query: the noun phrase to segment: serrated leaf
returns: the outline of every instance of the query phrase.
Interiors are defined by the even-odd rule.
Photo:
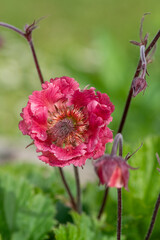
[[[55,210],[50,199],[46,197],[39,193],[37,195],[34,191],[33,187],[23,179],[20,177],[18,182],[14,177],[6,174],[1,174],[0,179],[0,231],[3,240],[17,240],[21,239],[26,240],[40,240],[44,238],[44,237],[52,227],[54,223],[53,219],[54,213],[55,215]]]
[[[73,218],[73,224],[69,223],[66,225],[60,225],[59,228],[54,230],[56,240],[95,240],[99,239],[106,240],[115,240],[116,238],[116,236],[114,235],[108,236],[106,232],[102,231],[100,224],[96,224],[99,222],[94,219],[95,218],[90,217],[85,214],[80,215],[75,212],[72,212],[71,214]],[[124,239],[123,236],[122,239]]]
[[[145,200],[145,202],[150,203],[155,199],[160,190],[160,185],[156,183],[160,182],[158,171],[156,170],[157,166],[156,152],[160,152],[160,137],[156,136],[152,137],[148,137],[143,143],[142,147],[128,162],[131,166],[138,167],[139,167],[139,169],[134,171],[130,171],[129,190],[134,196],[134,197],[139,198]]]

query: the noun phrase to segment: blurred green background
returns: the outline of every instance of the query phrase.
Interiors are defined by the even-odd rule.
[[[74,78],[79,82],[81,87],[88,85],[96,87],[97,90],[107,93],[110,97],[115,106],[115,111],[113,115],[113,121],[110,126],[116,134],[131,81],[135,71],[139,57],[139,49],[129,43],[129,40],[135,40],[139,41],[139,26],[142,15],[147,12],[151,12],[151,15],[146,16],[144,23],[144,33],[149,32],[149,43],[160,28],[160,1],[156,0],[149,1],[107,0],[83,0],[79,1],[67,0],[30,0],[26,1],[14,0],[1,1],[0,10],[0,21],[6,22],[19,28],[23,29],[26,23],[30,24],[36,19],[46,16],[44,20],[40,22],[39,27],[33,34],[34,43],[42,71],[45,80],[66,75]],[[22,37],[8,29],[1,27],[0,30],[0,134],[1,138],[18,139],[22,141],[23,137],[18,128],[19,116],[22,108],[26,105],[28,97],[34,90],[40,89],[40,84],[28,44]],[[124,137],[127,142],[133,142],[142,141],[147,135],[160,134],[159,94],[160,84],[160,47],[158,43],[156,52],[153,63],[147,67],[150,75],[147,79],[148,87],[144,95],[141,93],[133,100],[124,130]]]
[[[45,0],[30,0],[26,1],[14,0],[6,0],[0,2],[0,21],[14,25],[22,30],[26,24],[30,24],[35,20],[45,16],[44,20],[40,22],[39,28],[34,31],[33,38],[41,69],[45,80],[66,75],[74,78],[79,82],[81,87],[88,85],[93,86],[99,91],[107,93],[115,106],[115,110],[110,127],[115,135],[118,128],[132,79],[136,69],[139,58],[139,48],[128,43],[130,39],[139,41],[139,32],[140,20],[144,13],[148,12],[152,14],[145,17],[144,26],[144,33],[149,32],[149,43],[160,29],[160,1],[156,0],[120,0]],[[41,88],[30,50],[27,41],[13,31],[0,27],[0,162],[14,159],[31,161],[35,158],[38,163],[36,154],[32,147],[26,150],[23,148],[30,143],[29,137],[24,137],[18,128],[21,110],[27,103],[29,95],[34,91]],[[128,239],[142,239],[146,231],[159,187],[158,182],[159,175],[155,170],[158,164],[155,158],[155,152],[159,152],[159,137],[153,137],[146,140],[143,147],[133,159],[132,166],[141,168],[137,171],[132,171],[130,183],[130,192],[125,193],[124,223],[122,232],[127,232]],[[144,139],[150,135],[160,135],[160,79],[160,42],[159,40],[153,63],[147,66],[150,75],[147,79],[148,86],[144,95],[140,93],[132,102],[123,132],[125,141],[130,152],[137,148]],[[23,183],[20,177],[28,179],[34,187],[36,186],[45,192],[53,191],[53,195],[58,192],[63,194],[59,180],[53,172],[53,178],[48,175],[44,178],[40,168],[29,167],[23,163],[20,167],[11,165],[1,166],[0,171],[3,178],[3,171],[17,177],[14,185],[11,177],[4,177],[4,191],[6,191],[6,179],[17,192],[20,184],[24,191]],[[103,190],[89,184],[84,193],[84,203],[86,209],[97,210]],[[83,171],[82,181],[92,181],[96,178],[89,164]],[[115,197],[112,193],[107,211],[113,211],[115,202],[111,203]],[[159,227],[157,223],[153,235],[154,240],[159,240]],[[113,231],[115,232],[115,214],[109,214],[109,221],[114,223]],[[9,198],[8,206],[13,207],[12,198]],[[129,231],[131,224],[133,230]],[[96,198],[96,201],[89,201]],[[45,179],[49,176],[49,180]]]

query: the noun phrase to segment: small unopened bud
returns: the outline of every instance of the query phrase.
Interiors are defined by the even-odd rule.
[[[134,169],[126,163],[126,162],[122,157],[107,155],[103,155],[105,156],[100,157],[98,161],[94,164],[96,172],[99,178],[101,184],[105,184],[108,187],[122,188],[123,186],[127,191],[128,189],[129,171],[129,169]]]
[[[142,91],[146,91],[145,90],[147,86],[147,83],[145,79],[141,77],[138,77],[134,79],[132,83],[132,88],[133,92],[132,96],[134,97],[138,96],[136,95]]]

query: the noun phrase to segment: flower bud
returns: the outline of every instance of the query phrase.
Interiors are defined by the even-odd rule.
[[[134,169],[126,163],[126,162],[122,157],[107,155],[102,155],[104,156],[100,157],[98,161],[94,164],[96,172],[99,178],[101,184],[105,184],[108,187],[122,188],[123,186],[127,191],[128,189],[129,171],[129,167],[130,169]]]
[[[145,90],[147,86],[147,83],[145,79],[141,77],[138,77],[134,79],[132,83],[132,85],[133,95],[131,96],[135,97],[138,96],[136,95],[142,91],[146,91]]]

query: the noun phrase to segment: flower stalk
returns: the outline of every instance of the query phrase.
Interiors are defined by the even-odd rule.
[[[131,102],[133,93],[132,82],[131,84],[128,95],[125,105],[124,109],[119,126],[117,133],[122,133],[123,128],[125,124],[127,116]],[[148,47],[145,51],[145,55],[146,57],[149,53],[154,47],[160,37],[160,30],[159,30],[154,38],[151,42]],[[108,195],[108,189],[106,189],[104,195],[100,209],[98,216],[99,220],[100,219],[105,207],[107,198],[106,199],[106,195]],[[139,76],[141,69],[142,63],[141,58],[139,61],[134,75],[133,80],[137,77]]]
[[[2,26],[6,28],[8,28],[16,32],[22,36],[28,41],[33,57],[36,68],[41,84],[45,82],[44,81],[40,67],[37,56],[35,50],[32,38],[32,31],[37,28],[37,22],[34,21],[33,24],[29,25],[30,26],[26,25],[25,30],[25,32],[22,31],[14,26],[11,25],[3,22],[0,22],[0,26]]]
[[[35,50],[32,39],[30,42],[29,40],[29,44],[31,49],[35,64],[37,71],[41,84],[45,82],[44,81],[41,70],[39,64]]]
[[[122,198],[121,189],[117,189],[118,199],[118,204],[117,211],[118,209],[117,214],[117,240],[120,240],[121,238],[121,226],[122,222],[121,224],[122,209]]]
[[[109,191],[110,188],[108,187],[106,187],[103,199],[101,206],[101,207],[98,214],[97,219],[100,219],[103,212],[106,204]]]
[[[123,139],[121,134],[119,134],[121,133],[117,134],[114,140],[113,146],[112,147],[111,156],[112,156],[116,155],[118,146],[119,143],[119,156],[122,156],[122,149]],[[106,187],[102,202],[97,218],[100,219],[105,207],[109,191],[109,187]]]
[[[122,133],[123,128],[127,117],[128,112],[131,102],[133,93],[132,84],[131,82],[131,84],[128,96],[126,102],[123,113],[121,119],[120,124],[118,129],[118,133]],[[148,47],[145,51],[145,56],[146,58],[149,53],[154,47],[160,37],[160,29],[154,38],[151,42]],[[137,66],[136,71],[134,75],[133,80],[137,77],[139,76],[141,70],[142,64],[142,63],[141,59],[140,59]]]
[[[120,240],[121,238],[121,224],[122,208],[122,199],[121,188],[120,188],[118,189],[117,190],[118,201],[117,212],[117,240]],[[113,145],[112,149],[111,156],[115,156],[117,154],[118,144],[119,146],[119,156],[122,157],[123,147],[123,139],[121,134],[120,133],[116,135]]]
[[[77,196],[77,211],[80,215],[82,211],[81,198],[81,192],[80,181],[78,167],[75,167],[74,165],[74,171],[76,182]]]
[[[117,189],[118,206],[117,207],[117,240],[121,240],[121,223],[122,205],[121,188],[124,187],[127,189],[128,187],[129,172],[128,171],[129,168],[133,169],[134,168],[130,167],[122,157],[123,147],[123,140],[122,136],[119,132],[115,137],[114,142],[112,148],[111,154],[102,156],[95,164],[95,169],[99,177],[100,183],[106,185],[106,188],[104,198],[97,218],[100,219],[102,213],[104,209],[109,189],[109,187],[116,187]],[[117,155],[118,145],[119,147],[119,156],[117,156]]]
[[[145,240],[148,240],[150,238],[151,234],[152,233],[156,218],[158,211],[160,207],[160,194],[159,194],[155,205],[151,221],[148,231],[146,235]]]
[[[121,238],[121,228],[122,222],[121,224],[122,220],[121,221],[122,217],[122,197],[121,188],[119,189],[117,189],[118,199],[118,206],[117,210],[118,208],[117,217],[117,240],[120,240]],[[118,138],[117,136],[117,140],[116,143],[118,148],[118,142],[119,144],[119,156],[123,157],[122,156],[123,150],[123,141],[122,136],[121,134],[117,134]]]
[[[63,183],[68,194],[69,195],[72,206],[72,208],[76,211],[77,211],[77,207],[74,199],[69,187],[65,178],[62,168],[59,167],[60,176],[61,176]]]

